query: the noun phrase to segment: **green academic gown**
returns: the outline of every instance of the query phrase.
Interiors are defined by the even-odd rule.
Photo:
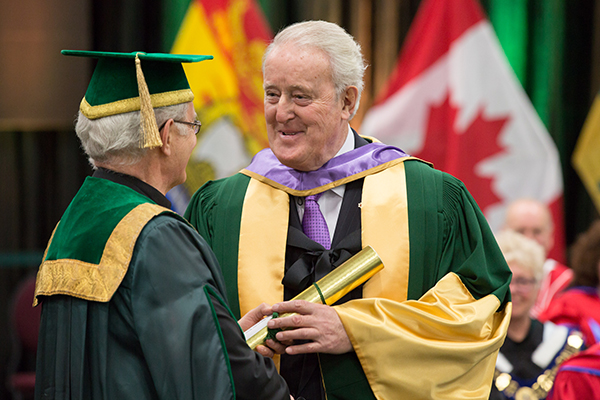
[[[230,304],[235,313],[244,313],[261,299],[269,303],[284,300],[284,289],[281,282],[289,266],[289,241],[291,236],[290,197],[309,195],[364,178],[364,187],[358,201],[361,246],[370,245],[380,254],[385,268],[363,286],[362,297],[335,307],[354,347],[354,352],[339,356],[319,354],[319,361],[327,399],[389,399],[393,398],[432,399],[488,398],[496,356],[506,334],[510,313],[509,270],[482,213],[461,182],[419,160],[404,157],[330,181],[320,180],[320,186],[298,190],[269,178],[271,167],[264,175],[247,170],[228,178],[208,183],[194,195],[185,215],[213,249],[224,273]],[[348,216],[339,214],[338,225]],[[296,177],[298,173],[291,170],[287,177]],[[379,146],[374,153],[387,150]],[[334,236],[333,244],[342,242]]]
[[[249,349],[235,320],[227,308],[221,274],[213,253],[196,231],[182,218],[150,199],[167,200],[153,188],[134,178],[103,170],[103,180],[92,176],[86,180],[56,228],[39,271],[36,289],[36,301],[41,302],[42,312],[36,374],[36,399],[249,399],[266,398],[289,399],[287,387],[278,375],[272,362]]]

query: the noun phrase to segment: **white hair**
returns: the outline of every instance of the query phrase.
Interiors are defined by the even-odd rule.
[[[311,47],[320,50],[326,54],[330,62],[332,73],[332,79],[338,99],[348,86],[355,86],[358,90],[358,94],[356,104],[351,114],[350,119],[355,115],[359,107],[360,99],[364,86],[363,76],[367,66],[363,58],[360,45],[342,28],[336,24],[324,21],[306,21],[290,25],[278,33],[266,50],[263,59],[263,74],[265,61],[275,48],[282,45],[291,44],[300,47]]]
[[[76,121],[75,130],[92,167],[96,169],[96,163],[100,163],[112,165],[133,165],[140,161],[148,149],[140,148],[141,137],[140,112],[136,111],[114,115],[92,120],[84,116],[80,111]],[[169,119],[182,120],[186,118],[189,102],[155,109],[154,110],[158,128]],[[178,130],[182,134],[188,134],[191,130]]]
[[[520,267],[525,269],[532,273],[538,283],[540,282],[543,276],[543,266],[545,259],[545,252],[543,247],[534,240],[527,237],[519,233],[509,229],[505,229],[499,233],[496,237],[497,242],[502,252],[507,263],[517,263]]]

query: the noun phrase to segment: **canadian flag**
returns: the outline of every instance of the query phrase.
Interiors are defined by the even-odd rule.
[[[550,205],[555,223],[555,246],[549,257],[564,261],[564,228],[562,202],[562,177],[558,153],[554,143],[508,63],[492,27],[476,0],[424,0],[411,27],[396,67],[387,85],[373,107],[366,114],[360,129],[361,134],[376,137],[386,144],[397,146],[413,156],[432,162],[436,168],[452,174],[463,181],[484,213],[494,231],[502,228],[506,207],[512,201],[521,197],[535,198]]]

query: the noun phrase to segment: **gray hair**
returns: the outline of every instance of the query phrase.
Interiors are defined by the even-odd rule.
[[[97,168],[96,163],[100,163],[112,165],[133,165],[140,161],[149,149],[140,148],[141,132],[139,111],[134,111],[90,120],[79,112],[75,126],[75,130],[92,167]],[[169,119],[182,120],[186,118],[189,102],[175,105],[157,108],[154,109],[158,128]],[[190,130],[178,130],[182,134],[189,134]]]
[[[311,47],[323,51],[329,59],[332,71],[332,79],[338,98],[350,85],[358,88],[358,95],[355,107],[351,114],[350,119],[355,115],[359,107],[360,99],[364,86],[363,76],[367,66],[363,58],[360,45],[342,28],[336,24],[324,21],[306,21],[290,25],[278,33],[266,50],[263,59],[263,74],[265,61],[275,48],[282,45],[291,44],[301,47]]]
[[[532,273],[538,284],[543,276],[543,266],[545,259],[545,251],[543,247],[534,240],[510,229],[506,229],[497,234],[496,239],[507,263],[518,263],[518,265]]]

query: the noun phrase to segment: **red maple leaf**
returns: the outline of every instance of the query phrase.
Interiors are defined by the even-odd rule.
[[[498,145],[498,136],[509,117],[494,119],[489,119],[483,116],[483,109],[480,109],[477,116],[470,125],[462,132],[455,131],[455,120],[458,110],[450,103],[449,94],[439,106],[435,105],[431,106],[424,146],[420,152],[412,155],[421,159],[432,162],[437,169],[444,171],[460,179],[465,185],[483,211],[489,206],[500,201],[500,199],[491,188],[493,178],[481,176],[476,170],[476,164],[504,150]]]

